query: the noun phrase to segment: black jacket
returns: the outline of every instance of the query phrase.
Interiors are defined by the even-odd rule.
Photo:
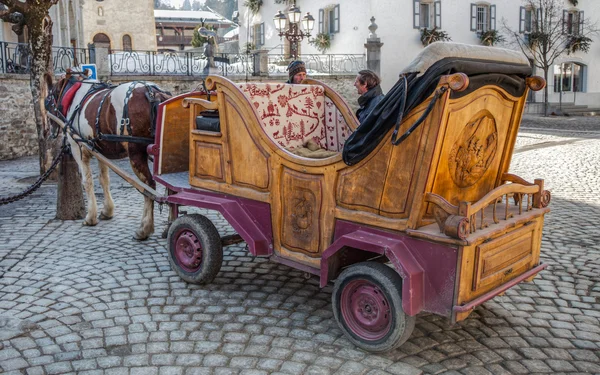
[[[358,98],[358,103],[360,107],[357,111],[356,116],[361,124],[367,116],[384,97],[380,85],[377,85],[369,90]]]

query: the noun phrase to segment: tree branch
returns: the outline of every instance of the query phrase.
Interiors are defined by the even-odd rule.
[[[17,12],[21,13],[25,13],[29,7],[29,4],[21,2],[18,0],[0,0],[0,4],[4,5],[8,8],[8,12],[11,13]],[[0,11],[1,15],[2,11]]]

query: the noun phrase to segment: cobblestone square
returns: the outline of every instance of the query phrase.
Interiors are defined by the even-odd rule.
[[[55,220],[56,185],[47,182],[35,194],[21,201],[0,207],[0,371],[9,374],[346,374],[461,374],[600,373],[600,118],[541,118],[525,116],[511,164],[511,172],[529,180],[542,177],[552,194],[551,213],[545,216],[541,260],[550,265],[531,283],[523,283],[477,308],[467,320],[454,325],[436,315],[420,314],[412,337],[398,350],[378,355],[363,352],[346,340],[337,326],[331,308],[331,286],[320,289],[316,279],[306,279],[301,271],[249,255],[243,243],[225,248],[223,267],[214,282],[205,286],[186,284],[170,268],[161,232],[166,223],[167,210],[156,209],[156,232],[144,243],[131,238],[141,215],[143,196],[113,174],[111,184],[116,207],[114,219],[86,228],[80,222]],[[0,197],[22,191],[38,170],[37,157],[0,162]],[[217,212],[200,211],[213,221],[223,236],[235,232]],[[99,203],[103,193],[96,182]]]

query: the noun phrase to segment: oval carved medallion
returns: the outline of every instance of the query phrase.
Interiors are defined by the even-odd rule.
[[[495,155],[497,148],[498,137],[495,119],[488,113],[475,119],[467,124],[450,151],[448,164],[451,176],[455,184],[462,189],[473,185],[483,176],[489,167]]]

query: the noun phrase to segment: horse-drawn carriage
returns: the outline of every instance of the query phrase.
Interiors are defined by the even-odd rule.
[[[279,83],[235,83],[217,75],[206,78],[206,89],[174,97],[160,103],[154,142],[147,149],[154,159],[153,176],[168,192],[159,197],[153,187],[131,180],[138,189],[171,208],[167,248],[172,267],[184,280],[194,283],[210,283],[222,267],[223,245],[245,241],[251,255],[265,257],[317,276],[322,287],[335,280],[332,298],[334,315],[344,333],[358,346],[371,351],[387,351],[409,339],[418,312],[434,312],[455,322],[465,319],[474,308],[520,282],[530,280],[546,266],[539,262],[543,221],[550,198],[541,180],[527,181],[508,172],[516,138],[529,89],[540,90],[546,82],[532,75],[527,58],[514,51],[436,42],[418,56],[383,100],[360,126],[344,99],[324,83],[309,79],[299,86]],[[181,205],[219,211],[239,235],[221,238],[212,222],[200,214],[179,215]]]
[[[475,307],[520,282],[532,279],[544,266],[539,261],[544,213],[548,212],[549,193],[543,189],[543,180],[528,182],[508,171],[523,110],[529,89],[540,90],[545,81],[532,75],[527,60],[518,53],[457,45],[448,54],[448,46],[425,50],[415,61],[407,80],[399,83],[360,128],[349,106],[332,88],[315,80],[307,80],[301,86],[277,83],[235,83],[216,75],[206,78],[208,93],[191,93],[172,98],[161,105],[155,144],[148,149],[154,156],[154,178],[169,190],[165,202],[172,207],[172,223],[168,233],[168,253],[173,269],[187,282],[208,283],[217,275],[222,261],[222,242],[212,222],[200,215],[178,215],[179,206],[192,206],[219,211],[245,241],[250,252],[318,276],[321,286],[336,280],[332,297],[334,316],[352,343],[371,351],[389,350],[409,338],[417,313],[425,311],[448,317],[453,322],[464,320]],[[394,121],[381,124],[381,118],[395,119],[405,112],[399,128],[393,129]],[[394,134],[405,134],[403,144],[395,145],[388,140]],[[306,144],[318,145],[319,158],[312,158]],[[394,95],[408,103],[396,106]]]

